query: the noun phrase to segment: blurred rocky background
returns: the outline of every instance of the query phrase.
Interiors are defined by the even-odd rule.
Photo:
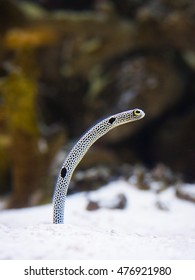
[[[132,108],[144,109],[146,116],[142,121],[116,128],[95,144],[81,162],[71,183],[70,192],[96,188],[109,181],[121,177],[125,179],[134,178],[135,185],[143,189],[149,189],[151,177],[162,182],[163,187],[180,181],[195,182],[195,53],[195,2],[191,0],[87,0],[83,1],[73,0],[42,0],[22,1],[0,0],[0,196],[8,196],[6,207],[23,207],[51,201],[54,186],[57,174],[67,151],[84,132],[99,119],[114,113]]]

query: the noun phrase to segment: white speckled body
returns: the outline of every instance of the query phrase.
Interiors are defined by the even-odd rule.
[[[144,117],[145,113],[139,109],[135,109],[116,114],[104,119],[95,125],[84,134],[72,149],[65,160],[63,164],[59,175],[57,181],[54,194],[53,223],[59,224],[64,222],[64,210],[65,200],[69,184],[74,170],[93,143],[113,128],[126,123],[138,120]]]

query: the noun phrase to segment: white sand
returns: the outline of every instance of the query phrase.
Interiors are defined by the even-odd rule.
[[[87,203],[86,193],[78,194],[67,197],[65,213],[65,224],[61,225],[52,225],[52,205],[41,206],[23,209],[6,210],[0,211],[0,259],[146,259],[195,259],[195,204],[177,199],[174,194],[174,190],[170,189],[164,192],[159,198],[164,203],[168,206],[169,210],[165,211],[158,209],[155,205],[157,198],[156,194],[151,191],[141,191],[134,188],[126,182],[121,181],[117,181],[106,186],[97,191],[91,192],[89,196],[98,199],[102,199],[108,201],[114,198],[116,194],[122,193],[125,194],[128,200],[128,206],[123,210],[112,210],[103,208],[95,211],[90,211],[85,210]]]

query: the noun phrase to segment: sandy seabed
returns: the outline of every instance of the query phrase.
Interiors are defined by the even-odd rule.
[[[52,224],[52,204],[42,206],[20,209],[0,210],[0,259],[67,259],[71,260],[76,259],[132,259],[136,260],[161,259],[195,259],[195,204],[176,198],[173,187],[165,191],[161,195],[157,195],[154,191],[142,191],[137,189],[128,183],[123,181],[117,181],[107,185],[96,191],[72,195],[67,197],[65,211],[65,223],[62,225],[56,225]],[[107,209],[105,206],[115,199],[116,195],[122,193],[125,195],[128,202],[126,208],[122,210],[118,209]],[[86,208],[88,195],[95,200],[103,201],[103,207],[95,211],[87,211]],[[156,205],[157,200],[167,206],[167,209],[161,211]]]

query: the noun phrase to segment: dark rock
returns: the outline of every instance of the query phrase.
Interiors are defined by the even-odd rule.
[[[170,168],[161,163],[158,163],[151,171],[151,180],[158,182],[160,182],[161,187],[156,191],[159,192],[160,192],[164,190],[172,185],[176,185],[180,179],[178,175],[174,174]]]
[[[133,173],[134,180],[134,184],[137,188],[142,190],[146,190],[150,189],[150,183],[147,178],[147,173],[146,169],[142,166],[136,166],[134,169],[134,175]]]
[[[115,203],[113,203],[113,205],[109,208],[112,209],[122,209],[126,208],[127,203],[127,199],[125,195],[123,194],[118,194],[115,199]]]
[[[127,203],[127,199],[125,195],[123,194],[119,194],[109,200],[103,200],[94,201],[90,199],[89,200],[86,209],[89,211],[93,211],[101,208],[112,209],[121,209],[121,210],[126,208]]]
[[[195,202],[195,189],[194,185],[190,185],[188,186],[184,185],[182,186],[178,186],[176,189],[176,195],[178,198],[192,202]]]
[[[100,208],[99,203],[94,201],[89,201],[86,207],[86,210],[91,211],[92,211],[96,210]]]

